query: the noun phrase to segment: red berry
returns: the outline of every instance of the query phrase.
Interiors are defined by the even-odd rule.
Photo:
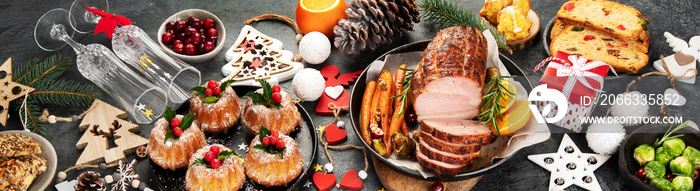
[[[276,143],[276,145],[275,143],[277,149],[280,150],[285,148],[285,144],[282,139],[278,139]]]
[[[674,180],[672,179],[675,178],[675,175],[671,174],[667,174],[665,178],[670,181]]]
[[[193,22],[200,21],[198,20],[200,19],[195,16],[192,16],[188,17],[188,24],[191,25],[192,25]]]
[[[643,182],[647,184],[650,184],[650,179],[644,179]]]
[[[432,184],[431,189],[433,191],[444,191],[445,189],[444,184],[440,182],[436,182]]]
[[[174,37],[176,33],[175,33],[174,29],[171,29],[166,31],[166,32],[173,34]]]
[[[646,179],[646,173],[643,167],[641,168],[640,169],[636,171],[636,176],[641,179]]]
[[[376,138],[378,139],[383,137],[384,135],[384,131],[376,125],[370,125],[370,130],[372,138]]]
[[[197,52],[196,47],[192,44],[189,44],[185,45],[185,53],[188,55],[195,55]]]
[[[213,89],[219,86],[219,83],[218,82],[214,80],[211,80],[207,82],[207,88]]]
[[[271,133],[270,134],[272,137],[279,138],[279,132],[276,130],[271,130]]]
[[[282,98],[279,92],[274,92],[272,95],[272,99],[273,101],[278,103],[281,102]]]
[[[173,51],[180,54],[184,53],[184,45],[181,43],[173,43]]]
[[[167,32],[162,34],[162,43],[167,44],[171,44],[174,39],[174,37],[172,33],[169,33]]]
[[[219,37],[213,36],[208,36],[205,38],[205,42],[211,42],[215,45],[218,38]]]
[[[204,20],[203,23],[203,28],[207,29],[212,28],[216,27],[215,26],[215,21],[212,19],[208,18]]]
[[[196,21],[190,23],[190,27],[191,26],[196,29],[198,29],[202,28],[202,22],[198,19],[196,19]]]
[[[174,39],[172,42],[172,45],[179,44],[177,43],[182,44],[183,44],[184,47],[184,44],[182,40],[178,39]]]
[[[175,31],[181,32],[182,31],[186,29],[186,23],[183,21],[176,21],[174,27]]]
[[[262,139],[262,143],[265,147],[266,146],[270,145],[270,138],[269,137],[265,137]]]
[[[184,40],[184,44],[192,44],[192,38],[187,38]]]
[[[206,53],[210,52],[214,50],[215,46],[213,42],[208,41],[204,43],[203,44],[203,49],[205,53]]]
[[[198,45],[203,42],[204,39],[203,38],[199,33],[194,33],[191,35],[192,43],[192,44],[197,45]]]
[[[211,162],[214,158],[215,160],[216,156],[213,152],[209,151],[210,152],[205,153],[204,159],[206,160],[204,161]]]
[[[182,131],[180,127],[174,127],[173,131],[173,135],[176,137],[180,137],[182,135]]]
[[[405,121],[408,126],[413,126],[417,125],[417,115],[415,113],[411,113],[407,115],[405,115]]]
[[[172,127],[178,127],[180,125],[181,121],[180,119],[175,117],[176,118],[172,118],[170,124]]]
[[[204,43],[200,43],[199,45],[196,45],[198,52],[198,54],[203,54],[205,53],[204,48]]]
[[[211,152],[215,155],[213,156],[218,156],[218,155],[220,152],[220,148],[217,146],[211,146],[210,148],[210,152]]]
[[[204,93],[206,96],[212,96],[213,94],[213,89],[209,88],[207,88]]]
[[[272,91],[275,92],[280,92],[281,90],[280,86],[278,85],[273,85],[272,87]]]
[[[207,30],[207,35],[210,36],[218,36],[218,32],[215,28],[211,28]]]
[[[175,21],[170,21],[172,22],[168,22],[165,26],[167,31],[168,30],[173,30],[175,25]]]
[[[222,91],[220,87],[217,87],[213,89],[213,95],[215,96],[219,96]]]
[[[273,137],[269,137],[269,144],[271,145],[275,145],[277,141],[277,138]]]
[[[198,33],[198,30],[194,28],[190,27],[186,28],[184,33],[189,37],[191,37],[193,34]]]
[[[213,169],[217,169],[221,166],[221,162],[217,159],[213,159],[210,163],[212,164],[210,164]]]
[[[184,41],[187,37],[187,36],[184,32],[180,32],[176,34],[175,35],[176,39],[182,40]]]
[[[700,174],[700,172],[696,169],[695,168],[694,173],[692,177],[693,181],[695,181],[698,177]]]

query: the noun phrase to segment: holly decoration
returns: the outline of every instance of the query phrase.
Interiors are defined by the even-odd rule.
[[[231,150],[227,150],[221,151],[219,147],[217,146],[211,146],[209,151],[205,154],[204,158],[199,158],[195,160],[191,166],[198,165],[200,165],[205,166],[209,168],[218,169],[221,165],[221,161],[231,156],[235,156],[240,157],[240,155],[236,153],[237,152]]]
[[[263,89],[263,94],[254,91],[246,93],[245,97],[252,99],[254,105],[263,105],[267,107],[273,107],[277,109],[282,108],[281,102],[282,98],[280,93],[281,89],[276,84],[277,88],[273,88],[268,82],[262,79],[256,79],[261,85]],[[262,136],[261,139],[262,142]]]
[[[259,129],[260,134],[258,135],[261,142],[261,144],[258,144],[253,147],[255,149],[263,150],[263,151],[274,154],[278,154],[283,160],[283,157],[286,146],[282,139],[279,136],[279,134],[277,130],[273,130],[271,131],[261,125],[260,124]]]
[[[229,80],[225,81],[222,83],[213,80],[209,80],[204,86],[198,86],[191,88],[191,91],[199,95],[201,100],[206,103],[214,103],[218,101],[221,95],[221,92],[226,88],[236,81],[237,80]]]
[[[168,127],[170,130],[165,134],[165,138],[164,140],[166,143],[169,139],[178,140],[184,131],[191,127],[192,124],[194,119],[195,114],[188,114],[181,118],[183,119],[179,119],[175,117],[176,115],[174,111],[170,108],[166,108],[166,110],[163,115],[164,117],[168,122]]]

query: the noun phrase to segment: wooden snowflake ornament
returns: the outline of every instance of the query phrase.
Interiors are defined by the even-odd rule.
[[[12,60],[10,57],[0,68],[0,122],[4,127],[6,124],[9,107],[9,102],[20,97],[22,97],[26,94],[34,91],[35,89],[12,81]]]
[[[278,81],[284,81],[291,78],[299,71],[305,67],[302,63],[292,61],[294,56],[291,51],[282,50],[282,42],[264,35],[247,24],[242,30],[240,34],[231,48],[226,51],[226,60],[229,61],[222,69],[223,75],[227,76],[225,80],[233,79],[238,81],[231,85],[252,85],[256,86],[260,85],[253,79],[263,78],[273,82]]]
[[[140,129],[138,125],[128,122],[122,118],[126,118],[126,113],[119,109],[100,100],[95,100],[85,116],[79,127],[84,133],[75,146],[79,149],[85,149],[77,161],[75,165],[86,164],[93,164],[102,161],[109,164],[125,158],[125,153],[133,153],[137,147],[148,143],[148,140],[136,134]],[[109,148],[108,140],[113,140],[117,147]]]

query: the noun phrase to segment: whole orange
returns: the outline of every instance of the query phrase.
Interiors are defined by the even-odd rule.
[[[341,18],[347,18],[345,11],[347,7],[345,0],[299,0],[296,11],[296,20],[300,29],[304,34],[315,31],[321,32],[331,40],[335,37],[333,32],[333,28]]]

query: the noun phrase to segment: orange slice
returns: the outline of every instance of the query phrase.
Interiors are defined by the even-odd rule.
[[[515,99],[513,104],[509,110],[506,113],[502,115],[502,120],[497,117],[496,123],[499,127],[500,135],[507,135],[511,134],[515,132],[526,125],[529,120],[531,112],[529,106],[529,102],[525,99]],[[498,135],[498,134],[492,126],[492,131],[494,135]]]
[[[296,11],[296,21],[302,33],[306,34],[310,32],[317,31],[322,33],[332,40],[335,36],[333,32],[333,28],[341,18],[347,18],[345,11],[347,7],[345,0],[299,0]]]
[[[518,91],[514,83],[506,79],[503,79],[499,82],[504,85],[509,92],[513,93],[510,98],[508,95],[503,95],[501,99],[499,100],[499,104],[500,104],[506,107],[505,108],[501,108],[501,110],[500,110],[502,114],[506,112],[510,107],[512,107],[515,101]],[[507,91],[502,93],[507,94]]]

